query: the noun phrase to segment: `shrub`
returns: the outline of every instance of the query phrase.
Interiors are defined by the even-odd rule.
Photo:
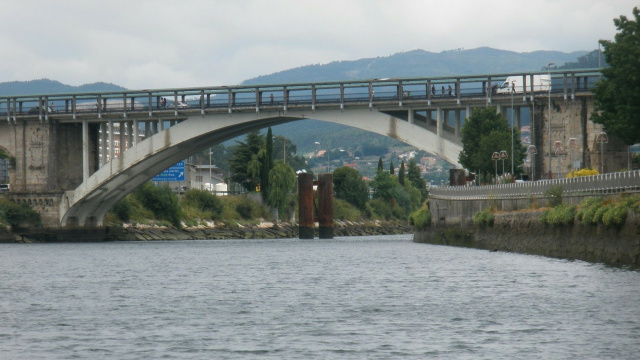
[[[186,191],[182,200],[184,207],[192,207],[196,209],[201,213],[205,213],[200,215],[203,218],[208,218],[213,220],[219,218],[223,211],[223,207],[222,203],[218,197],[208,191],[195,189]]]
[[[549,204],[551,207],[555,207],[561,204],[562,202],[562,196],[563,190],[562,186],[558,185],[550,187],[547,191],[546,189],[545,194],[549,199]]]
[[[570,225],[574,221],[576,214],[576,206],[572,206],[567,204],[561,204],[550,210],[546,210],[542,215],[542,219],[545,223],[556,226],[565,225]]]
[[[595,213],[601,204],[602,199],[598,197],[591,197],[583,200],[579,206],[576,217],[578,221],[584,224],[593,224],[592,220]]]
[[[474,223],[475,225],[483,228],[485,227],[489,227],[493,226],[494,222],[494,216],[491,210],[492,209],[487,208],[477,213],[474,217]]]
[[[368,202],[365,206],[365,211],[367,212],[367,216],[372,219],[380,219],[389,220],[392,216],[392,208],[391,204],[386,201],[382,199],[373,199]]]
[[[253,209],[254,207],[251,200],[245,197],[244,196],[244,200],[240,201],[236,206],[236,210],[237,212],[243,219],[248,220],[252,218],[253,218]]]
[[[118,202],[114,205],[112,211],[121,221],[125,222],[129,222],[131,217],[132,210],[132,206],[131,202],[130,197],[126,197]]]
[[[569,178],[579,177],[588,176],[598,175],[599,173],[597,169],[584,168],[577,171],[572,171],[567,174],[566,177]]]
[[[181,228],[181,209],[177,195],[167,185],[159,186],[154,186],[152,182],[147,182],[135,191],[134,195],[139,202],[146,208],[152,211],[155,217],[160,220],[167,220],[174,226],[177,228]]]
[[[426,205],[410,214],[409,218],[410,222],[416,229],[423,230],[431,225],[431,213]]]
[[[334,219],[339,220],[356,221],[361,218],[361,214],[359,210],[352,204],[345,200],[335,198],[333,202],[333,213]]]
[[[24,223],[34,224],[32,225],[40,226],[40,215],[26,204],[19,204],[7,199],[0,198],[0,220],[3,220],[13,228],[17,228]]]

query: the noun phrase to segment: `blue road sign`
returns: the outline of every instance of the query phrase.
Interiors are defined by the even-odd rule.
[[[181,161],[156,176],[152,178],[152,181],[185,181],[185,162]]]

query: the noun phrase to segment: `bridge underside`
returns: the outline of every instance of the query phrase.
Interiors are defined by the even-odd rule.
[[[446,131],[424,119],[414,119],[414,111],[396,111],[385,113],[383,109],[361,109],[312,111],[308,110],[290,110],[286,115],[276,111],[272,112],[192,115],[175,125],[145,139],[105,164],[88,178],[75,190],[65,192],[60,205],[60,226],[65,227],[102,227],[105,214],[117,202],[154,176],[176,163],[200,151],[253,130],[304,119],[312,119],[331,122],[358,128],[391,137],[439,156],[455,164],[461,147],[454,131]]]

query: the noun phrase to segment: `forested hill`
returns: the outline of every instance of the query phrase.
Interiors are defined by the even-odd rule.
[[[46,79],[37,79],[39,80],[21,81],[13,81],[0,83],[0,96],[27,95],[62,93],[102,92],[117,91],[127,90],[123,87],[109,83],[99,82],[90,84],[86,84],[78,86],[74,86],[63,84],[57,81]]]
[[[467,75],[499,73],[507,73],[523,71],[536,71],[541,70],[551,62],[560,65],[570,62],[576,62],[579,57],[586,55],[588,51],[582,51],[567,53],[555,51],[538,51],[523,53],[482,47],[474,49],[465,50],[459,49],[436,53],[423,50],[416,50],[399,53],[384,57],[368,58],[350,61],[336,61],[326,64],[308,65],[246,80],[243,84],[261,84],[332,81],[394,77],[425,77]]]

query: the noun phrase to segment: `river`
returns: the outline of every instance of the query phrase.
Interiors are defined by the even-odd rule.
[[[337,238],[333,240],[234,240],[33,244],[0,244],[0,359],[338,359],[637,359],[640,353],[640,272],[597,264],[507,253],[413,243],[410,235]]]

